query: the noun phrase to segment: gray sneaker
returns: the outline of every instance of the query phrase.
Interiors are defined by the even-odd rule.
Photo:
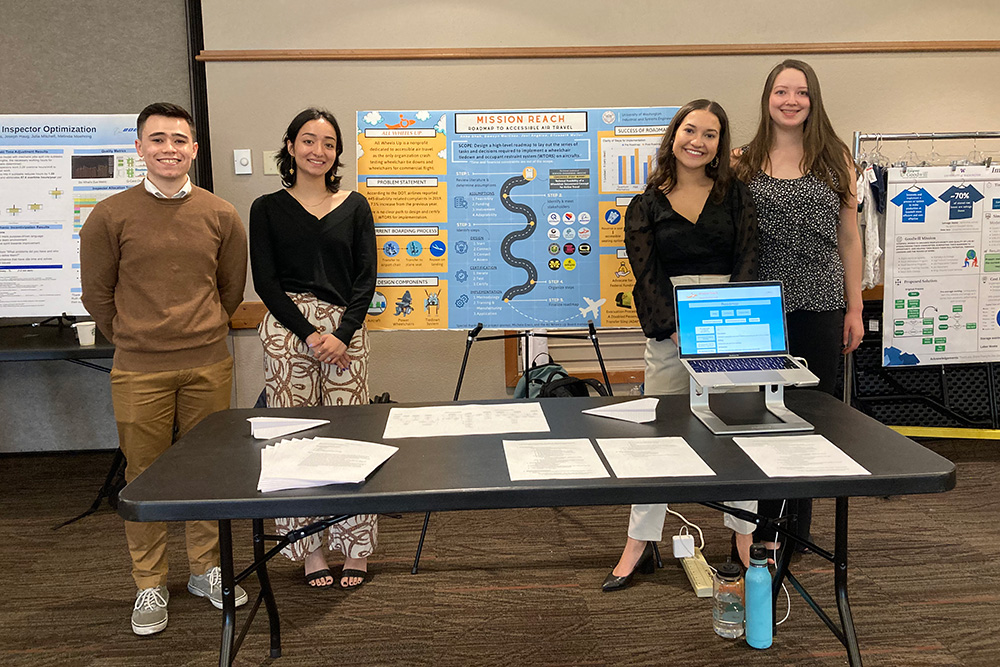
[[[202,575],[190,575],[187,588],[190,593],[200,597],[207,597],[217,609],[222,609],[221,568],[217,566]],[[236,607],[246,604],[248,600],[247,592],[240,586],[236,584],[234,594]]]
[[[141,636],[150,635],[160,632],[166,628],[168,620],[167,604],[169,599],[169,593],[163,585],[155,587],[138,590],[131,618],[132,629],[134,633]]]

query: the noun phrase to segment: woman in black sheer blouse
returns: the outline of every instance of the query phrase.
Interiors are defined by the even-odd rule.
[[[657,154],[656,165],[644,192],[633,199],[625,216],[625,244],[636,283],[632,295],[639,321],[647,339],[645,355],[645,394],[650,395],[688,393],[689,375],[678,359],[672,285],[679,283],[742,281],[757,279],[757,224],[752,199],[745,185],[731,177],[729,122],[724,110],[715,102],[699,98],[682,107],[672,119]],[[603,591],[619,590],[629,585],[636,570],[652,573],[652,541],[660,541],[667,508],[661,505],[633,505],[626,546],[617,565],[602,584]],[[754,525],[726,515],[726,525],[735,530],[741,558],[747,564]],[[732,504],[754,510],[756,500]]]

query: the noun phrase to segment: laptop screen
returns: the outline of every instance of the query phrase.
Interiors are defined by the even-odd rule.
[[[747,283],[704,284],[679,285],[675,287],[675,311],[681,358],[710,356],[743,356],[755,354],[786,353],[787,349],[781,282],[751,282]]]

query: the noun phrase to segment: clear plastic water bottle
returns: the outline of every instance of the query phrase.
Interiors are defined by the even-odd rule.
[[[744,583],[741,567],[735,563],[728,561],[717,567],[713,579],[713,626],[716,633],[722,637],[732,639],[740,637],[744,634]]]
[[[746,574],[746,641],[752,648],[765,649],[771,646],[773,637],[773,612],[771,575],[767,565],[767,552],[763,544],[752,544],[750,551],[750,566]]]

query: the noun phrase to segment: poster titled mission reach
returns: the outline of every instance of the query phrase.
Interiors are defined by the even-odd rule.
[[[468,329],[481,322],[488,328],[562,328],[586,326],[588,319],[603,327],[638,327],[630,295],[634,281],[623,245],[623,216],[631,198],[643,190],[661,139],[677,107],[584,109],[361,111],[357,115],[358,190],[368,198],[374,213],[378,243],[379,276],[376,296],[369,314],[369,327],[380,329]]]

